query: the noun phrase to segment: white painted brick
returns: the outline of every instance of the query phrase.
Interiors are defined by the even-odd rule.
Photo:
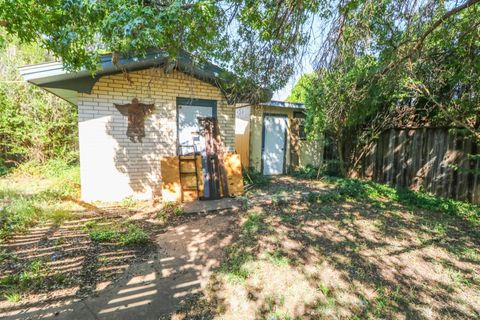
[[[133,84],[128,83],[121,74],[101,78],[95,85],[91,94],[79,94],[78,102],[79,114],[79,130],[82,191],[82,199],[89,201],[94,200],[115,201],[130,196],[147,199],[157,195],[153,193],[160,189],[160,157],[176,154],[176,97],[208,99],[217,100],[217,113],[221,135],[227,151],[234,151],[234,106],[228,106],[220,90],[209,84],[179,72],[165,74],[159,69],[150,69],[130,73]],[[145,122],[146,136],[141,144],[131,142],[126,136],[127,118],[118,112],[113,103],[123,104],[128,103],[135,97],[144,103],[154,103],[156,110]]]

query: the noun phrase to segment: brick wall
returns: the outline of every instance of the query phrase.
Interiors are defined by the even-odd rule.
[[[233,151],[235,138],[235,109],[227,104],[225,99],[218,88],[177,71],[165,75],[162,69],[153,68],[130,73],[131,84],[121,74],[103,77],[95,85],[91,94],[79,94],[78,103],[80,154],[82,199],[86,201],[100,200],[105,201],[117,201],[129,196],[140,199],[149,199],[160,194],[160,156],[176,155],[177,130],[176,125],[176,97],[217,100],[217,114],[220,130],[226,151]],[[123,104],[130,103],[135,96],[142,103],[155,104],[155,112],[145,120],[145,137],[142,143],[134,143],[126,136],[127,118],[118,112],[113,103]]]

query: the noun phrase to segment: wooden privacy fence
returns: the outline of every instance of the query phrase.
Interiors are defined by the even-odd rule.
[[[480,146],[468,138],[452,133],[446,128],[421,128],[419,129],[391,129],[383,132],[369,152],[361,161],[360,175],[365,178],[397,186],[407,187],[414,190],[424,190],[440,196],[476,203],[480,203],[480,161],[472,159],[468,155],[478,155],[480,151]]]

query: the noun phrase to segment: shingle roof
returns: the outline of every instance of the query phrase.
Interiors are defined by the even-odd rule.
[[[96,82],[103,76],[121,73],[122,69],[118,67],[119,64],[128,71],[133,71],[146,69],[154,67],[162,67],[172,61],[169,57],[168,53],[162,50],[151,50],[141,57],[129,56],[120,57],[120,58],[117,65],[113,63],[111,55],[105,55],[100,58],[99,69],[93,76],[91,72],[87,70],[83,70],[76,72],[70,72],[66,70],[61,62],[55,62],[26,66],[20,68],[20,72],[24,79],[74,104],[77,104],[77,93],[90,93]],[[236,78],[234,74],[208,62],[200,63],[194,62],[190,54],[182,52],[176,57],[175,64],[173,67],[200,80],[207,82],[221,89],[230,103],[239,102],[251,102],[252,96],[247,89],[239,90],[233,90]],[[259,102],[268,101],[273,93],[269,90],[255,87],[260,94],[255,99]]]

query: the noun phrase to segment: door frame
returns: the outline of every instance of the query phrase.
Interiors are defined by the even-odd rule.
[[[213,118],[217,118],[217,100],[199,99],[181,97],[177,97],[176,100],[176,137],[177,135],[176,142],[176,147],[177,151],[176,151],[178,154],[179,144],[179,135],[180,131],[179,124],[179,106],[183,105],[188,106],[208,107],[212,108],[212,116]]]
[[[269,116],[274,117],[286,118],[286,126],[284,143],[283,158],[283,162],[282,173],[280,174],[285,174],[286,170],[286,156],[287,152],[286,152],[288,136],[289,126],[289,119],[288,114],[278,113],[263,113],[262,118],[262,137],[261,158],[261,174],[264,175],[264,161],[265,139],[265,117]]]

